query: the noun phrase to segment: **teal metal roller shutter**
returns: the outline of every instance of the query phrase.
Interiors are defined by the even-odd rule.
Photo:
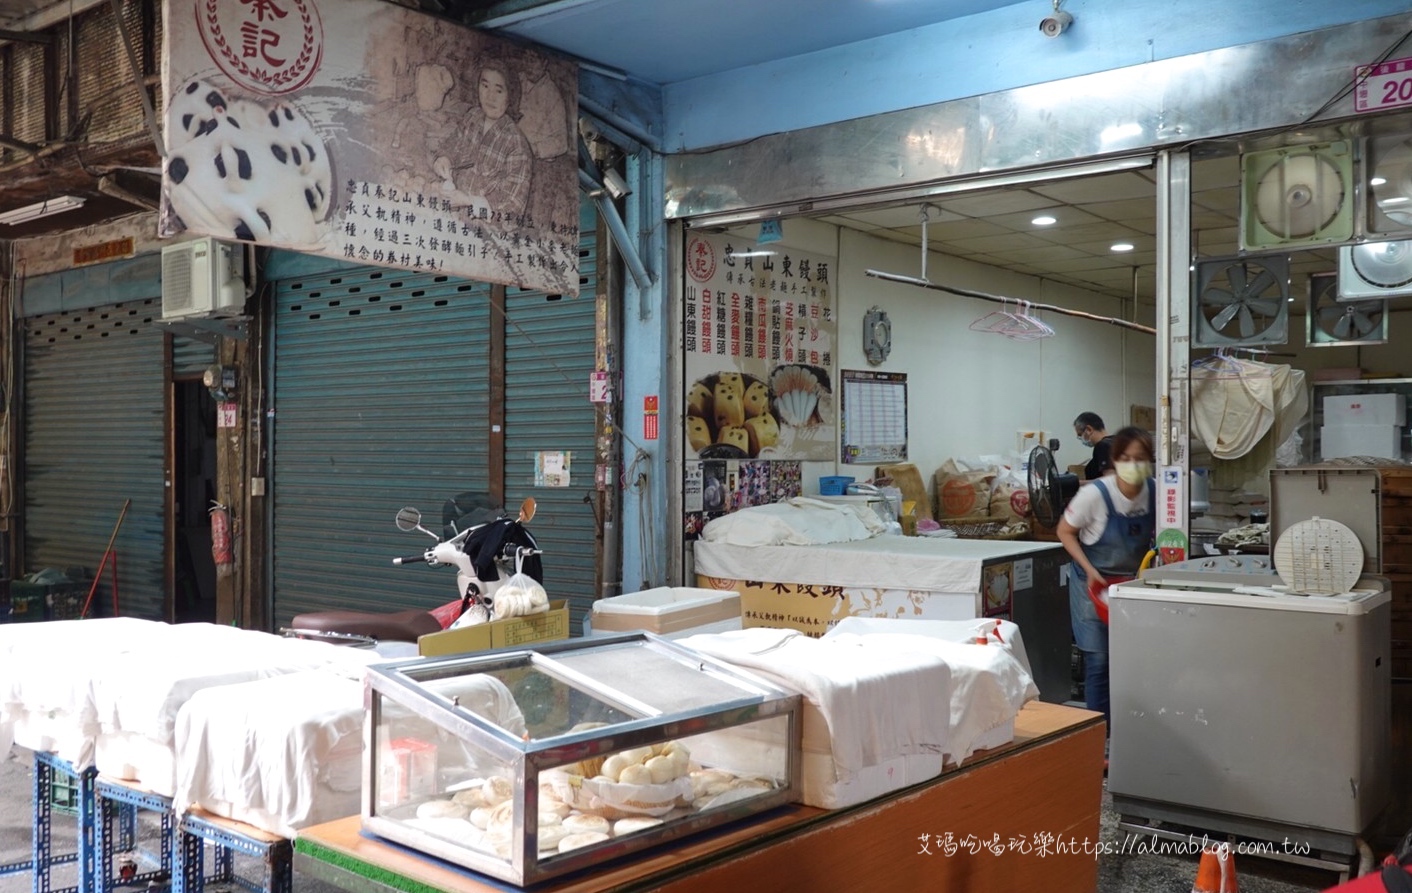
[[[151,619],[165,619],[164,568],[164,415],[163,330],[153,322],[161,317],[159,297],[87,310],[39,316],[25,320],[25,566],[30,569],[84,567],[96,572],[125,500],[132,500],[115,543],[120,614]],[[90,613],[111,614],[111,569],[106,572]]]
[[[505,502],[513,508],[527,496],[536,498],[538,509],[531,528],[542,548],[546,590],[551,599],[569,598],[574,631],[596,597],[597,522],[595,515],[595,409],[588,399],[590,377],[595,368],[597,268],[597,215],[591,202],[583,201],[580,218],[580,283],[578,297],[558,296],[508,287],[506,301]],[[536,487],[536,461],[540,451],[564,451],[571,454],[569,488]]]
[[[216,362],[217,355],[214,344],[194,339],[174,336],[172,350],[172,373],[174,377],[198,377],[208,368]]]
[[[393,523],[397,509],[409,505],[422,509],[428,529],[440,531],[442,502],[463,490],[487,490],[489,285],[431,274],[365,268],[278,282],[271,363],[273,384],[268,425],[271,442],[269,480],[273,550],[270,579],[275,623],[283,627],[297,613],[334,609],[382,611],[434,607],[455,598],[454,572],[447,567],[392,566],[392,557],[421,553],[432,541],[423,534],[398,532]]]

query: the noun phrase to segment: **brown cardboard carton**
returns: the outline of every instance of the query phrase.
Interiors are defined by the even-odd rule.
[[[549,611],[541,614],[510,618],[458,629],[450,629],[421,636],[418,640],[419,653],[423,656],[438,656],[525,645],[538,642],[565,639],[569,637],[569,608],[566,600],[551,601]]]

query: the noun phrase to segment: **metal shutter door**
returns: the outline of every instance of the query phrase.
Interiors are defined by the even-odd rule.
[[[487,490],[489,285],[439,275],[367,268],[340,273],[277,282],[272,358],[274,393],[270,412],[272,529],[271,588],[275,625],[286,625],[296,613],[333,609],[385,611],[439,606],[455,597],[454,572],[447,568],[393,567],[391,558],[423,551],[431,541],[421,534],[399,532],[392,521],[398,508],[410,504],[423,510],[429,530],[440,530],[441,503],[461,490]]]
[[[120,614],[151,619],[166,619],[163,578],[164,528],[164,428],[163,331],[152,321],[160,316],[160,299],[155,298],[81,311],[25,319],[25,565],[28,569],[83,567],[96,571],[125,499],[133,500],[115,543]],[[89,614],[111,612],[110,570]]]
[[[172,373],[174,377],[200,376],[204,371],[216,362],[216,350],[214,344],[184,337],[174,337],[172,349]]]
[[[545,587],[551,599],[570,598],[573,630],[577,630],[596,596],[597,525],[592,500],[595,489],[595,409],[588,399],[590,375],[595,370],[597,267],[597,215],[591,201],[581,202],[579,259],[580,291],[574,299],[507,287],[506,307],[505,502],[513,507],[528,495],[536,498],[539,507],[531,528],[544,552]],[[570,451],[570,488],[535,487],[536,456],[539,451]]]

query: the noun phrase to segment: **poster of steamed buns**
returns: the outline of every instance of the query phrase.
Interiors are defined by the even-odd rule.
[[[568,295],[577,294],[579,195],[576,170],[577,66],[573,62],[381,0],[169,0],[164,6],[163,108],[166,149],[160,235],[189,233],[326,255],[340,260],[439,273]]]
[[[777,243],[759,245],[726,234],[690,233],[685,261],[683,324],[685,440],[687,456],[705,459],[834,460],[837,450],[835,362],[837,328],[833,290],[834,258],[784,247]]]

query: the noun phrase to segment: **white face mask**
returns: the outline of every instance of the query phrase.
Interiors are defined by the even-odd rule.
[[[1114,463],[1117,475],[1122,482],[1130,484],[1139,484],[1153,475],[1153,466],[1151,462],[1143,461],[1118,461]]]

